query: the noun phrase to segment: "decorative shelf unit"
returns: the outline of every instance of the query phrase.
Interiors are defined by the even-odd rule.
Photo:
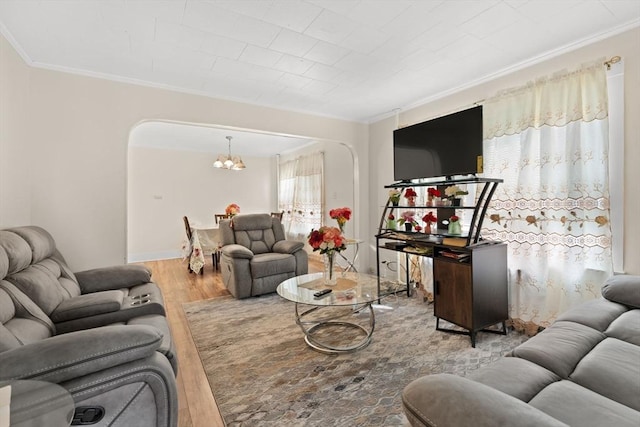
[[[380,249],[406,253],[405,261],[407,296],[411,295],[409,263],[409,255],[433,257],[434,313],[437,319],[436,330],[469,335],[474,348],[478,331],[506,334],[505,322],[508,318],[507,279],[507,244],[481,239],[480,231],[490,201],[501,179],[473,178],[425,182],[398,183],[389,185],[384,188],[405,190],[410,187],[436,187],[443,195],[445,187],[453,185],[476,185],[475,205],[471,206],[419,206],[393,205],[389,199],[383,210],[376,240],[377,275],[380,283]],[[437,227],[431,234],[395,230],[386,228],[389,213],[408,209],[424,212],[437,210]],[[456,210],[472,210],[472,218],[467,232],[461,235],[449,235],[446,224]],[[463,329],[457,329],[440,327],[441,318]],[[501,323],[501,330],[485,328]]]

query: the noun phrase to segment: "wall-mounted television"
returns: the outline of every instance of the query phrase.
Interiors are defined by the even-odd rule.
[[[482,172],[483,136],[483,127],[482,106],[475,107],[395,130],[393,134],[394,158],[394,180],[399,181],[406,181],[422,178],[447,177],[455,175],[466,175]]]

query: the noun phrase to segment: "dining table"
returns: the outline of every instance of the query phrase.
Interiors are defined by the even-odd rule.
[[[213,269],[219,269],[219,259],[221,244],[220,230],[217,224],[216,225],[196,226],[191,226],[192,238],[190,243],[189,266],[193,272],[198,273],[203,269],[206,263],[206,257],[211,256]]]

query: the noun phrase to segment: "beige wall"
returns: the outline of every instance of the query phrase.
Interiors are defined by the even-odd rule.
[[[241,207],[241,213],[268,213],[276,210],[277,205],[276,182],[276,157],[262,158],[242,156],[247,168],[242,171],[237,171],[213,168],[212,164],[218,154],[179,150],[173,150],[130,146],[128,162],[128,212],[127,231],[128,247],[127,254],[129,262],[159,259],[176,258],[182,256],[180,249],[186,238],[182,217],[186,215],[192,226],[207,227],[214,226],[214,213],[223,213],[227,204],[236,203]]]
[[[640,160],[640,127],[637,122],[640,115],[640,29],[635,29],[565,54],[492,81],[401,113],[398,121],[400,126],[412,124],[468,107],[474,103],[495,95],[497,91],[523,85],[528,81],[565,69],[576,69],[580,64],[619,55],[624,59],[625,79],[625,127],[624,131],[625,145],[625,215],[624,268],[627,273],[640,274],[640,223],[637,219],[637,212],[640,212],[640,191],[636,190],[640,177],[640,168],[636,167]],[[382,186],[393,182],[392,149],[392,132],[396,127],[396,118],[392,117],[370,125],[369,152],[371,160],[370,167],[370,201],[371,211],[369,222],[375,228],[379,222],[380,209],[373,208],[383,204],[388,194]]]
[[[367,159],[367,125],[214,99],[186,94],[34,68],[27,69],[1,36],[3,60],[8,60],[11,64],[2,66],[0,78],[3,88],[19,83],[15,100],[26,99],[25,112],[14,122],[7,112],[2,112],[2,121],[13,121],[11,140],[3,141],[2,146],[8,157],[2,161],[11,165],[8,174],[16,182],[31,179],[31,184],[20,182],[21,191],[13,191],[10,185],[2,184],[0,195],[0,227],[29,224],[41,225],[52,233],[60,249],[74,270],[126,262],[126,224],[127,158],[129,131],[142,120],[159,119],[227,126],[281,133],[342,142],[351,145],[362,158]],[[368,176],[368,163],[364,160],[359,166],[361,176]],[[368,194],[368,183],[359,182],[359,194]],[[31,199],[24,199],[21,194],[31,192]]]
[[[9,226],[19,224],[31,215],[31,194],[30,185],[32,176],[29,147],[26,143],[26,133],[29,126],[29,113],[27,107],[27,101],[29,90],[28,80],[30,68],[26,66],[6,40],[0,35],[0,224]]]

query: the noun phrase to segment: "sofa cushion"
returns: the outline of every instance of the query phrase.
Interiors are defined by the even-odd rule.
[[[468,378],[501,391],[519,399],[525,402],[529,401],[543,389],[550,384],[560,380],[560,377],[546,369],[527,360],[515,357],[505,357],[469,375]]]
[[[9,260],[6,251],[4,247],[0,246],[0,279],[4,278],[7,275],[9,267]]]
[[[603,286],[601,291],[603,296],[610,301],[617,302],[633,308],[640,308],[640,276],[632,275],[616,275],[608,279]]]
[[[513,350],[512,355],[528,360],[549,370],[564,379],[568,378],[582,358],[601,341],[605,338],[604,334],[581,324],[567,321],[558,321],[541,333],[533,337]]]
[[[615,319],[628,310],[626,306],[601,298],[585,302],[567,311],[559,316],[555,321],[569,321],[579,323],[597,330],[598,331],[604,332]]]
[[[614,338],[607,338],[600,343],[582,359],[570,377],[572,381],[610,399],[623,404],[640,412],[640,347]]]
[[[10,230],[14,233],[18,235],[25,240],[31,249],[32,255],[31,263],[36,263],[50,257],[54,256],[56,249],[55,241],[49,232],[39,227],[29,226],[31,227],[18,227]]]
[[[0,283],[0,353],[7,350],[15,348],[45,339],[55,334],[55,328],[53,324],[37,305],[10,283],[3,280]]]
[[[640,420],[640,413],[626,406],[598,394],[572,382],[564,380],[553,384],[543,390],[530,401],[530,405],[571,426],[604,426],[627,427],[637,427]]]
[[[239,244],[249,249],[255,254],[259,254],[271,252],[272,248],[276,241],[276,237],[273,228],[273,218],[268,214],[249,214],[247,215],[241,215],[233,218],[232,225],[235,237],[235,243]]]
[[[61,270],[59,265],[50,258],[41,261],[36,264],[28,266],[19,271],[9,274],[6,279],[17,287],[31,299],[49,316],[63,300],[80,295],[80,290],[77,284],[61,276]]]
[[[609,328],[604,332],[608,337],[617,338],[624,341],[640,346],[640,334],[638,331],[640,324],[640,309],[634,309],[623,314],[610,324]]]
[[[4,230],[0,230],[0,245],[4,249],[8,259],[8,265],[7,272],[5,275],[20,271],[31,264],[32,256],[31,249],[25,240],[18,235],[9,231]]]
[[[265,253],[254,256],[250,263],[252,278],[256,279],[273,275],[291,273],[295,272],[296,266],[296,261],[294,256],[289,254],[273,253]]]

